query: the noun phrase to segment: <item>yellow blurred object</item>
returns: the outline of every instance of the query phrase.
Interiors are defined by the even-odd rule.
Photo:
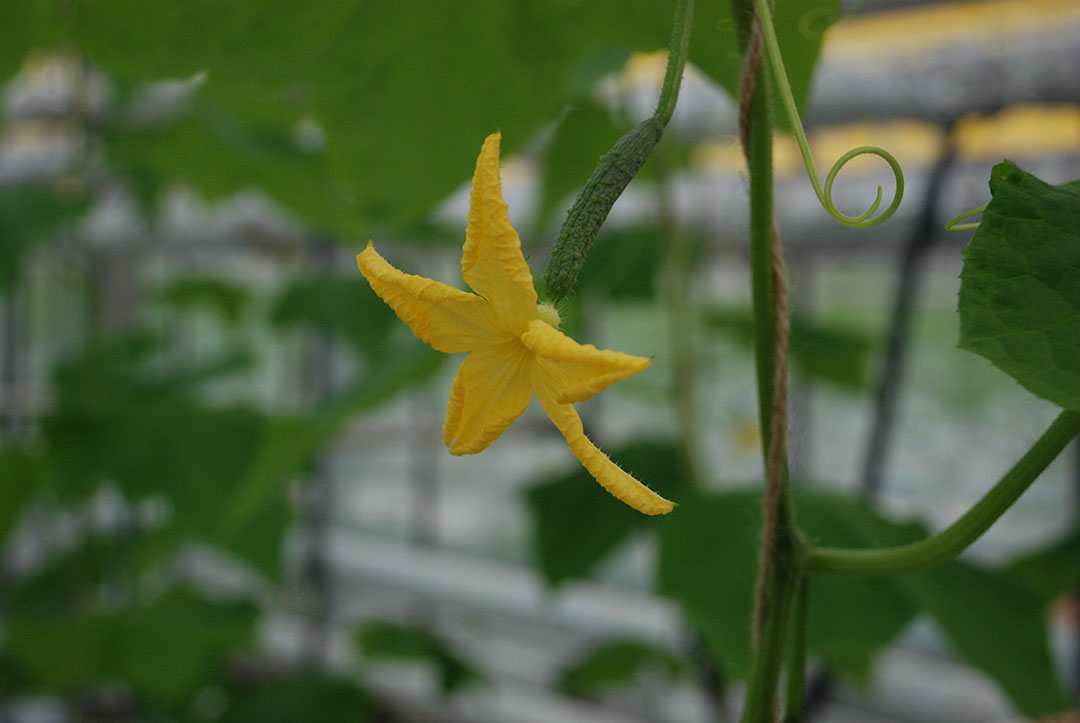
[[[993,116],[968,116],[960,120],[955,129],[957,149],[960,156],[969,159],[989,159],[1015,158],[1067,152],[1080,152],[1080,107],[1067,105],[1054,106],[1026,105],[1008,108]]]
[[[1053,32],[1069,26],[1080,24],[1080,3],[1075,0],[991,0],[982,2],[955,2],[882,12],[846,18],[827,31],[822,60],[833,62],[851,62],[900,55],[923,54],[941,46],[972,43],[998,44],[1021,35]]]

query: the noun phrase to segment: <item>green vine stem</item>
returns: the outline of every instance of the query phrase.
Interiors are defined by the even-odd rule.
[[[732,0],[733,15],[736,20],[740,47],[746,59],[740,99],[741,131],[749,169],[750,216],[750,255],[755,342],[755,356],[760,426],[767,466],[772,437],[772,419],[775,394],[777,313],[773,273],[774,220],[773,215],[773,119],[766,63],[752,62],[761,50],[752,48],[754,6],[752,0]],[[795,571],[802,566],[802,551],[784,473],[776,490],[775,529],[762,532],[766,540],[772,536],[772,542],[759,574],[764,583],[763,594],[755,600],[754,629],[756,645],[751,658],[742,720],[746,723],[773,722],[777,685],[795,588]]]
[[[673,21],[673,29],[670,43],[667,67],[657,107],[653,117],[659,120],[666,127],[674,112],[689,50],[690,33],[694,9],[694,0],[678,0]]]
[[[986,210],[988,204],[984,204],[959,215],[945,224],[946,231],[958,231],[971,230],[975,229],[979,226],[979,222],[964,224],[959,223],[971,217],[980,214]]]
[[[765,48],[769,62],[773,69],[772,75],[798,145],[810,180],[819,201],[828,214],[841,224],[854,228],[868,228],[884,222],[894,214],[902,201],[904,190],[904,176],[898,161],[890,153],[876,146],[863,146],[850,150],[839,158],[827,174],[823,185],[816,168],[786,73],[775,31],[769,11],[767,0],[754,0],[761,20]],[[893,171],[896,186],[893,199],[888,207],[875,216],[880,207],[884,190],[878,186],[875,200],[865,212],[855,216],[847,215],[838,210],[832,199],[834,181],[840,170],[852,159],[861,155],[875,155],[883,159]]]
[[[923,540],[903,546],[875,549],[814,548],[809,551],[809,566],[812,571],[854,573],[867,575],[896,573],[924,568],[945,562],[957,556],[983,534],[1021,495],[1080,431],[1080,411],[1067,410],[1062,412],[1044,433],[1013,467],[966,513],[946,529]]]
[[[795,594],[792,616],[792,639],[789,654],[786,690],[784,723],[801,723],[803,719],[806,661],[807,663],[807,640],[809,605],[809,594],[810,576],[803,570]]]

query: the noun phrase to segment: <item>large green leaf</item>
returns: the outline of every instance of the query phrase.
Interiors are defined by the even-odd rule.
[[[160,705],[175,709],[195,691],[218,675],[229,653],[248,647],[253,639],[255,607],[240,603],[213,603],[189,591],[175,590],[152,603],[103,612],[60,610],[39,606],[17,606],[8,619],[6,647],[10,655],[40,685],[55,691],[78,693],[88,685],[112,683],[128,684],[139,694]]]
[[[521,146],[558,113],[576,91],[581,68],[612,48],[649,51],[667,47],[675,3],[649,0],[600,0],[576,3],[468,1],[456,2],[362,3],[340,0],[282,5],[266,2],[135,0],[66,4],[31,0],[0,5],[0,24],[6,31],[0,70],[10,70],[15,57],[43,45],[77,45],[108,72],[143,81],[207,73],[195,114],[160,137],[118,142],[116,154],[152,176],[181,179],[216,194],[256,183],[316,226],[359,236],[371,221],[400,221],[418,218],[467,178],[484,135],[501,128],[509,151]],[[779,3],[776,23],[797,98],[804,99],[823,32],[837,0]],[[697,3],[690,60],[730,90],[736,87],[740,65],[728,1]],[[315,122],[321,140],[307,145],[294,137],[297,129]]]
[[[920,610],[931,615],[962,658],[995,678],[1021,711],[1031,714],[1060,710],[1069,704],[1049,654],[1043,602],[1014,576],[955,560],[931,570],[892,577],[866,577],[821,573],[811,579],[809,645],[812,654],[834,669],[865,678],[873,659]],[[760,522],[759,495],[755,490],[714,493],[687,501],[660,526],[660,587],[679,601],[718,659],[735,675],[745,674],[750,640],[749,621]],[[889,522],[858,501],[839,495],[798,487],[793,495],[800,525],[815,544],[864,548],[905,544],[926,535],[921,524]]]
[[[898,580],[911,595],[916,604],[932,616],[962,659],[986,672],[999,683],[1017,707],[1027,715],[1048,714],[1072,708],[1075,704],[1063,687],[1048,648],[1045,604],[1038,596],[1016,579],[1003,572],[987,570],[962,562],[955,562],[932,569],[902,576]]]
[[[542,180],[536,213],[535,227],[538,232],[544,231],[557,204],[561,203],[571,192],[583,186],[595,167],[598,159],[607,152],[625,129],[616,126],[609,109],[586,97],[576,102],[564,112],[545,148],[541,161]]]
[[[971,241],[965,249],[958,308],[961,324],[959,346],[985,357],[1033,393],[1066,408],[1080,409],[1080,183],[1051,186],[1006,161],[994,168],[993,196]]]
[[[732,491],[691,498],[661,525],[660,588],[678,599],[716,656],[733,676],[744,676],[748,660],[752,591],[756,574],[758,537],[760,524],[760,497],[756,491]],[[864,678],[874,655],[897,634],[916,612],[906,595],[886,580],[838,576],[819,576],[812,581],[809,638],[812,653],[835,669]],[[918,527],[890,525],[852,499],[802,489],[796,498],[800,523],[811,537],[827,544],[869,545],[908,541],[919,534]]]
[[[1080,582],[1080,527],[1042,549],[1027,554],[1011,562],[1007,567],[1013,576],[1023,581],[1046,603],[1074,591]]]
[[[611,497],[581,466],[568,474],[536,482],[528,491],[528,499],[534,520],[535,552],[538,566],[549,584],[555,585],[569,578],[585,576],[635,530],[643,526],[647,518]],[[621,465],[659,493],[677,501],[682,491],[688,487],[678,451],[674,444],[649,441],[638,441],[614,450],[611,456]]]

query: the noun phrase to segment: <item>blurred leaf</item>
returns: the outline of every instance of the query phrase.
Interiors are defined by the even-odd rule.
[[[423,662],[433,666],[438,675],[443,694],[451,694],[467,685],[474,685],[485,680],[484,676],[470,664],[454,653],[446,643],[424,628],[385,621],[368,622],[357,629],[356,640],[367,658],[389,658]]]
[[[539,568],[549,584],[556,585],[569,578],[586,576],[634,531],[646,525],[647,518],[611,497],[581,466],[568,474],[536,482],[530,486],[527,496],[534,520],[535,552]],[[660,494],[676,500],[689,487],[677,447],[673,443],[642,440],[625,445],[612,451],[611,457],[623,467]]]
[[[345,278],[327,275],[293,282],[279,298],[271,315],[271,321],[279,326],[306,324],[326,331],[340,334],[368,358],[375,358],[397,320],[391,308],[376,295],[363,278]]]
[[[25,505],[31,498],[35,490],[39,488],[46,476],[45,461],[41,456],[19,447],[0,448],[0,547],[4,544]]]
[[[110,535],[89,533],[71,549],[52,554],[30,573],[14,579],[8,604],[11,608],[30,612],[47,611],[53,614],[74,617],[80,615],[88,608],[100,601],[104,589],[111,583],[115,586],[116,580],[131,574],[134,561],[140,553],[139,548],[146,539],[146,534],[118,531]]]
[[[593,171],[599,158],[606,153],[625,129],[616,127],[609,109],[588,98],[583,98],[563,113],[543,153],[540,170],[542,179],[534,226],[539,234],[545,230],[556,207],[573,191],[582,187]]]
[[[677,509],[658,524],[659,541],[658,586],[661,592],[679,602],[688,619],[702,635],[710,651],[729,676],[740,677],[746,675],[750,645],[751,599],[756,570],[756,560],[760,521],[757,492],[741,491],[706,495],[685,493]]]
[[[232,685],[228,690],[228,702],[221,716],[216,719],[219,723],[252,723],[258,721],[288,721],[298,723],[320,723],[326,721],[337,723],[365,723],[374,720],[373,705],[369,694],[353,681],[331,677],[325,673],[309,672],[292,677],[275,677],[245,685]]]
[[[1030,716],[1060,712],[1075,707],[1075,700],[1065,692],[1049,650],[1045,603],[1009,574],[980,568],[959,561],[949,564],[900,577],[900,582],[910,593],[918,605],[932,615],[962,659],[987,673],[997,681],[1020,711]]]
[[[958,307],[961,323],[959,346],[986,358],[1033,393],[1066,408],[1080,409],[1080,224],[1080,183],[1051,186],[1007,162],[996,167],[992,179],[994,194],[970,243],[965,248]]]
[[[266,442],[268,421],[263,414],[242,407],[218,408],[206,406],[193,395],[193,385],[207,378],[197,370],[154,370],[145,363],[156,349],[154,337],[137,333],[93,344],[56,371],[56,404],[43,423],[43,435],[55,476],[52,484],[61,497],[81,499],[105,479],[114,481],[130,500],[165,494],[173,512],[166,537],[176,543],[192,537],[210,542],[222,542],[223,501],[244,493],[239,488]],[[259,510],[259,526],[250,537],[237,538],[238,546],[233,549],[265,572],[275,571],[289,512],[280,484],[289,478],[279,475],[279,494],[265,498]],[[258,541],[258,546],[238,544]]]
[[[168,284],[159,292],[157,297],[160,302],[180,309],[188,309],[194,307],[205,307],[218,313],[230,324],[236,324],[250,300],[247,290],[238,285],[217,279],[209,278],[184,278]]]
[[[447,355],[437,352],[417,339],[403,327],[391,333],[373,365],[352,385],[344,391],[336,402],[341,408],[355,414],[370,410],[394,397],[403,390],[431,379],[447,359]]]
[[[1042,549],[1023,556],[1009,564],[1007,568],[1014,578],[1021,580],[1031,589],[1036,592],[1044,603],[1049,603],[1056,598],[1074,591],[1080,582],[1080,527],[1062,538]]]
[[[593,648],[562,672],[558,686],[561,691],[576,695],[594,695],[602,692],[606,689],[633,684],[643,672],[658,670],[670,678],[677,678],[686,675],[689,670],[687,662],[666,649],[634,640],[618,640],[601,644]]]
[[[794,315],[790,321],[789,354],[794,371],[808,381],[818,382],[853,391],[863,391],[870,387],[868,370],[871,357],[876,345],[874,338],[865,333]],[[753,321],[749,310],[724,309],[712,312],[709,317],[712,327],[748,348],[753,345]]]
[[[12,189],[0,189],[0,293],[14,282],[18,275],[23,254],[34,244],[45,240],[60,227],[71,222],[88,208],[85,199],[63,198],[48,188],[23,186]]]
[[[0,700],[9,700],[19,695],[33,692],[33,680],[6,651],[0,648]]]
[[[667,47],[674,4],[637,0],[596,0],[586,3],[468,1],[453,3],[356,3],[343,0],[276,6],[263,2],[117,0],[107,3],[58,3],[33,0],[0,4],[0,26],[11,29],[0,64],[9,68],[14,58],[41,46],[79,46],[106,71],[131,79],[185,78],[206,70],[198,116],[189,127],[177,126],[169,138],[143,139],[139,147],[117,151],[150,175],[179,179],[216,195],[256,183],[316,226],[361,238],[369,221],[400,222],[418,218],[467,179],[483,136],[501,127],[508,152],[522,146],[571,98],[589,61],[615,48],[650,51]],[[836,9],[836,0],[778,4],[776,24],[796,98],[804,100],[823,32]],[[730,90],[736,88],[740,66],[728,2],[698,3],[691,45],[691,61]],[[306,123],[314,141],[300,141]]]
[[[831,667],[863,681],[868,677],[874,657],[897,636],[918,611],[917,605],[892,578],[820,574],[812,578],[810,592],[809,646],[814,655]],[[861,501],[844,495],[800,487],[795,497],[799,525],[816,544],[860,548],[906,544],[926,536],[926,529],[918,523],[898,523],[884,519]]]
[[[212,603],[188,590],[175,590],[152,603],[109,611],[75,613],[38,607],[16,607],[7,621],[7,648],[12,657],[44,688],[75,693],[92,684],[125,683],[156,703],[172,709],[187,701],[193,692],[217,674],[229,654],[252,644],[256,611],[252,605],[235,603]]]
[[[657,294],[656,279],[667,248],[667,242],[660,230],[653,228],[637,228],[602,233],[590,249],[588,258],[581,271],[578,282],[579,292],[585,294],[595,294],[614,299],[628,300],[651,299]]]
[[[349,419],[376,407],[412,385],[428,380],[439,368],[446,357],[404,332],[391,333],[371,366],[359,380],[339,394],[302,416],[273,418],[265,425],[263,439],[234,492],[221,506],[222,514],[215,526],[214,541],[241,555],[264,572],[275,572],[279,570],[282,531],[290,517],[284,498],[283,483],[305,473],[322,449],[331,443]]]
[[[955,560],[930,570],[891,577],[866,577],[824,573],[815,575],[810,584],[809,651],[830,667],[864,678],[874,657],[919,610],[932,615],[962,658],[994,677],[1019,708],[1029,714],[1065,709],[1070,703],[1058,683],[1048,649],[1043,604],[1014,577]],[[715,493],[689,499],[660,525],[660,590],[678,599],[715,654],[733,676],[745,675],[750,641],[749,621],[760,523],[759,494],[756,490]],[[800,526],[815,544],[866,548],[904,544],[926,536],[921,524],[889,522],[856,499],[799,486],[792,489]]]

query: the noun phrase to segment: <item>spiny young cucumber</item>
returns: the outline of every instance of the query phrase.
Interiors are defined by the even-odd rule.
[[[607,154],[603,156],[570,210],[555,242],[544,277],[548,301],[556,302],[565,297],[573,286],[584,262],[590,245],[606,219],[614,203],[644,164],[662,135],[663,123],[658,118],[652,117],[640,123],[621,137]]]

